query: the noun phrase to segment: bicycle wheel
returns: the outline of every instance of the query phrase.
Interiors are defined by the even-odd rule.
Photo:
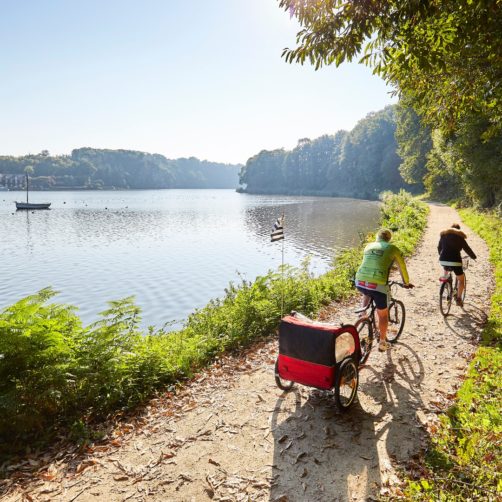
[[[344,411],[350,407],[356,397],[359,379],[357,366],[351,357],[345,358],[337,369],[335,381],[335,398],[336,404],[340,411]]]
[[[387,340],[391,343],[395,343],[401,335],[403,331],[406,317],[404,305],[402,301],[393,299],[390,304],[388,310],[388,315],[389,323],[388,321]]]
[[[440,289],[439,298],[440,310],[443,316],[446,317],[450,311],[452,300],[452,286],[450,282],[442,282]]]
[[[373,330],[371,322],[368,318],[359,318],[354,326],[358,332],[361,350],[359,364],[364,364],[368,358],[370,352],[372,348],[373,340]]]
[[[279,374],[278,367],[278,359],[277,359],[275,364],[275,368],[274,373],[276,384],[281,390],[285,391],[289,391],[293,387],[294,383],[293,381],[286,380],[281,378]]]
[[[462,302],[466,301],[465,300],[466,295],[467,281],[466,275],[464,272],[464,288],[462,296]]]

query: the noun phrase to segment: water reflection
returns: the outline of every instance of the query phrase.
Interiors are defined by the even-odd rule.
[[[285,214],[284,227],[288,246],[292,246],[296,251],[310,254],[321,259],[314,261],[320,271],[325,268],[327,261],[339,251],[353,246],[359,243],[361,236],[373,229],[376,223],[376,203],[368,201],[358,201],[351,199],[305,198],[305,201],[296,201],[277,204],[256,205],[246,210],[245,221],[247,228],[265,243],[269,237],[273,223],[278,216]]]
[[[270,230],[277,216],[284,210],[286,221],[285,259],[289,263],[298,265],[307,254],[313,255],[313,264],[318,272],[327,267],[334,252],[358,242],[358,231],[366,232],[377,224],[377,203],[344,199],[256,196],[238,194],[230,190],[146,190],[123,192],[54,192],[47,194],[52,203],[50,211],[13,211],[16,193],[8,192],[0,206],[0,251],[3,258],[0,262],[0,308],[50,285],[62,293],[55,300],[78,306],[84,322],[92,322],[98,313],[106,308],[106,301],[133,295],[142,308],[145,325],[160,325],[174,319],[181,320],[196,308],[202,307],[211,299],[222,295],[229,281],[238,280],[237,270],[250,280],[280,264],[280,245],[270,242]]]

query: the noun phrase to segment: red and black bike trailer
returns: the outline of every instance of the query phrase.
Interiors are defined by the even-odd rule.
[[[353,325],[346,325],[338,326],[313,321],[300,314],[294,313],[281,319],[279,330],[279,355],[275,365],[275,379],[278,387],[283,390],[289,391],[295,383],[326,390],[333,390],[336,403],[341,410],[348,409],[356,398],[359,378],[358,373],[358,362],[360,358],[360,345],[358,333]]]

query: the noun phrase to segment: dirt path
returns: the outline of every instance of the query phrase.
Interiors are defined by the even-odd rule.
[[[395,464],[408,462],[424,445],[428,428],[435,426],[438,410],[451,396],[459,384],[485,318],[492,279],[485,242],[463,226],[479,259],[468,271],[468,291],[464,310],[452,305],[452,314],[444,321],[437,308],[439,270],[436,248],[439,232],[460,218],[452,208],[432,204],[428,228],[417,254],[408,262],[411,279],[417,286],[414,290],[397,292],[407,307],[407,322],[400,343],[384,355],[374,350],[360,376],[359,402],[345,415],[336,414],[330,397],[313,389],[297,386],[286,395],[275,386],[273,372],[277,340],[266,341],[244,360],[225,358],[201,376],[172,403],[169,399],[154,401],[143,417],[116,430],[112,442],[116,447],[95,448],[84,458],[76,456],[79,466],[71,468],[65,459],[56,460],[39,471],[39,480],[23,488],[17,488],[5,497],[7,501],[27,499],[71,502],[145,500],[159,501],[250,500],[303,501],[364,501],[383,493],[396,479]],[[329,311],[332,321],[355,321],[351,305]]]

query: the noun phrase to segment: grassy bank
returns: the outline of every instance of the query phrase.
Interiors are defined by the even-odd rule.
[[[240,348],[272,333],[277,326],[281,315],[281,297],[285,298],[284,311],[297,310],[312,316],[327,302],[346,298],[354,293],[351,280],[361,259],[362,247],[346,251],[337,257],[332,269],[321,277],[313,277],[307,267],[285,267],[283,273],[271,272],[250,282],[229,285],[223,298],[214,300],[190,316],[181,330],[167,333],[161,330],[144,333],[139,329],[140,311],[130,298],[111,303],[98,322],[84,328],[73,307],[50,302],[56,293],[48,288],[9,307],[0,313],[0,438],[4,453],[11,452],[16,446],[28,444],[35,437],[50,438],[61,427],[73,431],[76,437],[82,436],[89,423],[103,418],[117,409],[130,408],[161,390],[189,377],[224,351]],[[404,192],[397,195],[385,194],[382,206],[382,224],[394,229],[394,241],[408,254],[414,249],[426,225],[427,207]]]
[[[456,500],[460,501],[495,500],[502,495],[502,421],[500,412],[502,408],[502,355],[501,348],[502,300],[502,220],[494,215],[464,209],[459,211],[464,222],[487,242],[490,249],[490,260],[494,268],[496,283],[488,320],[482,334],[481,343],[469,367],[466,379],[457,394],[455,403],[441,418],[440,426],[431,439],[431,447],[423,462],[421,479],[409,482],[406,498],[412,500]]]

